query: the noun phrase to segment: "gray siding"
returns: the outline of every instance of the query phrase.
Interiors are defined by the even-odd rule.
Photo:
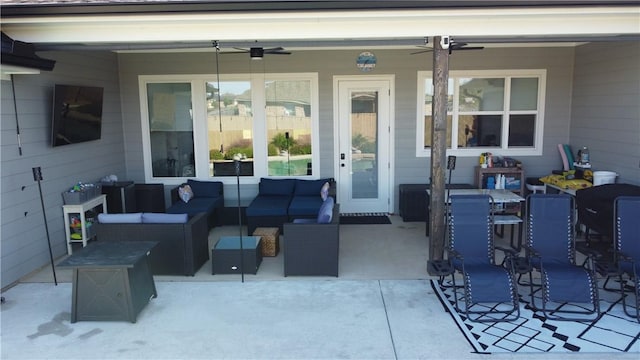
[[[556,146],[569,141],[570,104],[574,56],[574,49],[569,47],[529,48],[514,49],[498,48],[476,51],[457,51],[451,57],[450,70],[524,69],[547,69],[547,83],[544,143],[543,156],[519,157],[524,164],[527,176],[543,176],[560,167],[561,162]],[[361,50],[343,50],[339,51],[298,51],[289,56],[267,56],[260,62],[250,61],[247,54],[224,54],[220,56],[220,73],[268,72],[317,72],[319,80],[320,152],[320,176],[332,178],[335,162],[333,131],[333,76],[338,75],[364,75],[356,68],[355,59]],[[394,151],[395,171],[395,209],[398,209],[398,185],[404,183],[427,183],[429,178],[430,158],[416,157],[415,147],[417,70],[432,70],[432,55],[428,53],[420,55],[410,55],[413,50],[373,50],[378,60],[373,75],[395,74],[395,147]],[[138,75],[183,74],[211,74],[215,80],[215,53],[185,53],[164,54],[119,54],[127,169],[130,180],[144,181],[141,125],[138,82]],[[477,157],[459,158],[452,182],[472,183],[474,167],[477,163]],[[249,202],[258,190],[256,185],[243,185],[242,194],[243,202]],[[226,189],[228,207],[235,204],[235,186],[229,185]]]
[[[32,168],[40,165],[44,179],[41,183],[49,232],[55,259],[66,254],[66,248],[62,215],[62,200],[61,193],[78,181],[93,182],[108,174],[114,174],[125,179],[124,154],[117,58],[115,54],[103,52],[71,53],[50,52],[38,54],[43,57],[58,60],[54,70],[36,75],[15,75],[14,80],[18,117],[20,125],[23,155],[19,156],[16,133],[16,118],[10,81],[1,81],[1,168],[0,243],[2,283],[3,288],[36,269],[49,264],[49,254],[41,204],[37,184],[33,179]],[[53,148],[50,141],[53,89],[55,84],[87,85],[104,87],[102,138],[96,141]]]
[[[574,148],[588,146],[593,169],[598,170],[614,171],[620,175],[616,182],[625,183],[640,184],[640,41],[630,43],[602,43],[579,46],[576,51],[576,62],[574,76],[574,87],[572,101],[571,142]]]

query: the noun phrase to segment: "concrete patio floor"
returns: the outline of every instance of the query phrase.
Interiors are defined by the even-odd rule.
[[[154,276],[159,297],[151,300],[139,315],[136,323],[84,321],[70,324],[71,295],[70,270],[57,270],[59,286],[53,284],[50,267],[44,268],[2,293],[6,300],[1,309],[1,359],[467,359],[471,358],[522,359],[601,359],[605,357],[620,359],[640,359],[640,354],[476,354],[432,291],[425,267],[428,247],[423,223],[404,223],[398,216],[392,216],[392,225],[347,225],[341,227],[340,277],[282,277],[283,254],[264,260],[257,275],[246,275],[244,284],[238,275],[211,275],[211,263],[206,263],[194,277]],[[237,234],[236,227],[219,227],[210,233],[211,245],[222,235]]]

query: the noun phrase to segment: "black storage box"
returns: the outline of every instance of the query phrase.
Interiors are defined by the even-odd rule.
[[[604,236],[612,237],[613,233],[614,200],[619,196],[640,196],[640,186],[628,184],[605,184],[583,189],[577,190],[575,196],[578,213],[578,221],[588,229],[586,233],[588,236],[589,230],[593,230]]]

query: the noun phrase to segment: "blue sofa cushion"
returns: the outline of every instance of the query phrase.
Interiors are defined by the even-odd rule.
[[[265,196],[261,194],[255,198],[247,208],[246,213],[247,216],[286,216],[290,201],[290,198],[286,196]]]
[[[296,182],[294,196],[319,196],[323,185],[328,181],[327,179],[311,180],[307,180],[297,179]]]
[[[271,195],[290,196],[293,194],[295,186],[295,179],[273,179],[261,178],[259,185],[259,195]]]
[[[316,216],[319,210],[323,203],[322,199],[317,192],[314,196],[297,196],[292,199],[288,209],[289,216]]]
[[[203,197],[207,197],[212,198],[219,197],[222,193],[222,188],[223,184],[221,182],[213,181],[200,181],[189,179],[187,182],[193,192],[194,198]]]
[[[195,197],[187,203],[181,201],[174,203],[171,207],[166,210],[167,213],[174,214],[187,214],[191,216],[201,212],[210,213],[214,212],[215,208],[223,205],[224,198],[220,197],[216,198],[206,197]]]
[[[142,213],[133,213],[111,214],[100,213],[98,216],[98,222],[101,223],[142,223]]]
[[[184,213],[185,214],[177,214],[155,213],[142,213],[142,222],[145,223],[188,223],[188,214]]]
[[[322,224],[331,223],[332,219],[334,203],[334,201],[333,197],[328,197],[322,204],[318,213],[317,222],[317,223]]]

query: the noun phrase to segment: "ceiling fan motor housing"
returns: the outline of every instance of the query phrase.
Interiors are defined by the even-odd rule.
[[[250,48],[250,57],[253,59],[259,59],[263,58],[264,54],[264,49],[262,48]]]

